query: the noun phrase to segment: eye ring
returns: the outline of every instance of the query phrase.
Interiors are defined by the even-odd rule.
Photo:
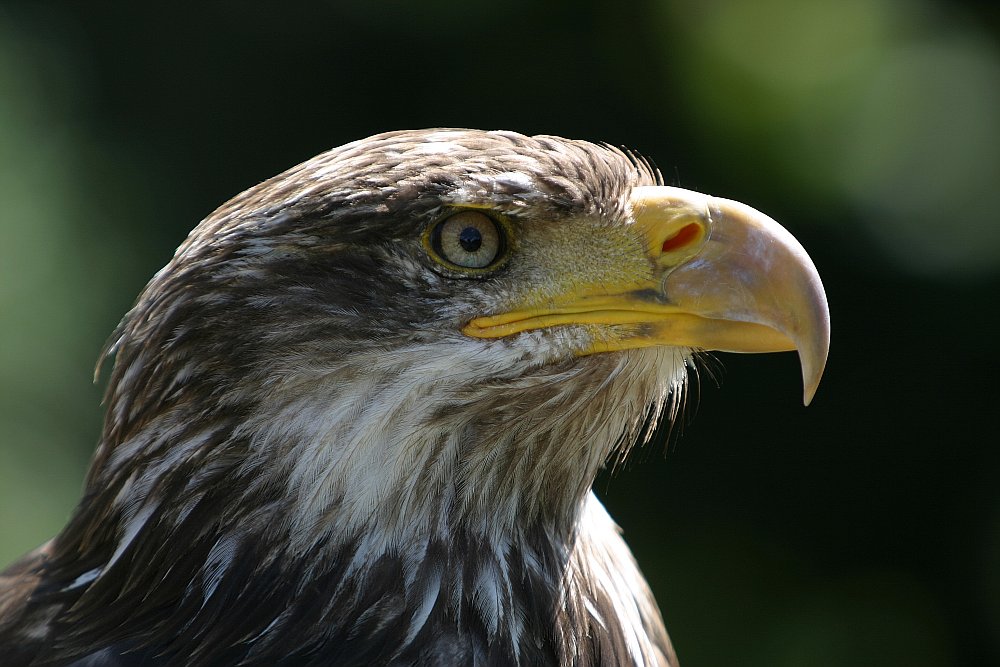
[[[462,210],[440,220],[430,228],[425,236],[425,243],[433,259],[450,270],[467,274],[476,275],[495,269],[505,256],[507,245],[507,227],[490,216],[476,210]]]

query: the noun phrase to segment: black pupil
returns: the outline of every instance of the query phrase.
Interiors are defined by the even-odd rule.
[[[482,235],[480,231],[473,227],[466,227],[459,233],[459,243],[464,250],[471,253],[475,252],[482,246]]]

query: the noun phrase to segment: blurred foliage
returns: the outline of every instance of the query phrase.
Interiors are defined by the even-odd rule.
[[[622,525],[656,592],[685,665],[980,665],[1000,662],[1000,464],[994,415],[1000,366],[995,302],[1000,284],[1000,11],[985,5],[926,0],[648,0],[639,3],[573,2],[315,2],[268,5],[228,1],[175,10],[132,3],[0,3],[0,564],[58,532],[78,496],[88,458],[98,437],[100,387],[89,382],[98,351],[122,312],[196,221],[234,193],[328,147],[383,130],[438,125],[497,127],[601,140],[638,149],[658,164],[668,182],[745,201],[779,218],[804,242],[825,278],[833,312],[834,338],[829,370],[812,408],[798,407],[794,357],[726,357],[702,373],[684,425],[666,445],[639,451],[625,471],[600,478],[597,489]]]
[[[663,22],[685,27],[667,47],[692,106],[705,112],[700,130],[722,144],[734,142],[770,164],[744,160],[742,178],[779,175],[784,184],[816,202],[851,207],[858,213],[859,232],[866,234],[905,270],[954,277],[995,273],[1000,265],[1000,225],[983,223],[997,219],[1000,201],[1000,49],[992,35],[953,4],[892,0],[760,0],[753,2],[663,3]]]

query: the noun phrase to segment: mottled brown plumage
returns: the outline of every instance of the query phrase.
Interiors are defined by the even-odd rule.
[[[0,575],[0,641],[7,665],[562,665],[677,664],[655,603],[619,533],[589,489],[604,460],[642,438],[643,427],[676,410],[692,346],[623,344],[647,331],[642,324],[571,322],[501,334],[469,327],[521,306],[557,303],[567,291],[587,293],[626,279],[632,285],[658,278],[660,267],[647,254],[633,193],[658,181],[645,163],[613,148],[557,138],[458,130],[387,133],[331,150],[237,196],[197,226],[169,264],[153,278],[113,335],[104,427],[82,500],[60,535]],[[442,223],[457,211],[471,211],[453,235],[441,240]],[[665,301],[635,286],[639,298]]]

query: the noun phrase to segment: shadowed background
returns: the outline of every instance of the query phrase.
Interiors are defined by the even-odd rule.
[[[804,409],[795,355],[721,356],[702,373],[682,425],[596,485],[655,589],[684,665],[979,665],[1000,663],[1000,455],[996,437],[1000,259],[1000,9],[931,0],[789,0],[619,3],[584,1],[278,3],[266,8],[243,2],[216,2],[186,11],[136,3],[20,3],[0,1],[0,566],[54,535],[73,508],[101,423],[100,392],[90,378],[100,346],[141,288],[195,224],[230,196],[325,149],[384,130],[449,125],[553,134],[626,146],[651,158],[671,184],[745,201],[783,222],[809,250],[826,282],[834,325],[830,364],[812,408]]]

